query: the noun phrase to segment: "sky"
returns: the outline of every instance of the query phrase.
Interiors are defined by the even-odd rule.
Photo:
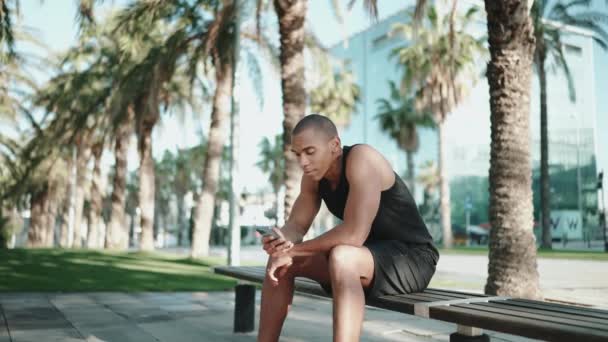
[[[266,177],[254,166],[258,159],[257,145],[264,136],[271,137],[282,132],[282,113],[279,75],[268,65],[262,65],[264,106],[260,107],[256,88],[246,77],[246,72],[241,69],[240,106],[241,110],[240,133],[240,181],[245,191],[256,192],[263,189],[270,189]],[[21,0],[20,20],[23,25],[34,30],[36,37],[47,45],[50,51],[46,51],[24,44],[17,44],[18,49],[27,52],[34,52],[46,57],[60,53],[76,43],[78,28],[76,20],[76,0],[55,0],[51,1],[29,0]],[[331,6],[331,0],[308,1],[307,25],[317,36],[324,45],[329,46],[339,43],[344,43],[344,38],[367,28],[374,23],[364,9],[361,0],[349,12],[345,7],[349,1],[342,1],[342,13],[345,20],[344,26],[339,24]],[[191,113],[181,119],[175,113],[165,113],[153,133],[153,155],[159,159],[166,150],[175,151],[175,149],[194,145],[199,142],[201,133],[207,134],[209,122],[209,110],[202,113]],[[380,3],[379,18],[381,19],[403,8],[400,1],[388,1]],[[130,1],[119,0],[107,1],[96,9],[96,16],[103,16],[111,10],[121,8]],[[138,155],[135,148],[136,142],[134,137],[129,154],[128,166],[129,170],[136,170],[138,166]],[[105,152],[103,160],[104,171],[108,172],[113,164],[113,154]],[[45,74],[36,74],[40,82],[49,77],[53,70]]]

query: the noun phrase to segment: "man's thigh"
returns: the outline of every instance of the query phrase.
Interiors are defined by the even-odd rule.
[[[310,256],[299,256],[293,258],[293,263],[288,272],[295,277],[305,277],[317,281],[317,282],[326,284],[330,283],[328,256],[326,253],[320,253]]]
[[[294,257],[292,266],[290,268],[289,273],[294,276],[299,277],[306,277],[326,285],[331,285],[331,280],[329,270],[330,259],[345,261],[343,264],[356,265],[355,269],[360,273],[359,275],[363,287],[366,288],[372,283],[374,272],[374,262],[372,254],[367,247],[341,246],[337,246],[328,253],[321,253],[310,256],[302,257]]]

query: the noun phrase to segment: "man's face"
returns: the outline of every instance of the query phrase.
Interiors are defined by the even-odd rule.
[[[340,147],[340,142],[338,137],[329,138],[321,132],[317,132],[313,129],[305,129],[296,135],[292,136],[292,152],[295,154],[299,164],[305,175],[312,178],[317,181],[324,177]]]

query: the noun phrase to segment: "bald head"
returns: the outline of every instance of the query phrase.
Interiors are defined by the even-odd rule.
[[[317,133],[321,133],[328,139],[330,139],[338,136],[337,128],[333,122],[328,118],[322,115],[316,114],[311,114],[302,118],[296,125],[292,132],[292,136],[295,136],[304,131],[308,129],[313,129]]]

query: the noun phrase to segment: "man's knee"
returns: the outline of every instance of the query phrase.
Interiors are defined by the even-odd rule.
[[[328,260],[330,272],[335,272],[347,268],[351,268],[357,265],[355,261],[358,253],[358,248],[353,246],[345,245],[340,245],[333,247],[329,253]]]

